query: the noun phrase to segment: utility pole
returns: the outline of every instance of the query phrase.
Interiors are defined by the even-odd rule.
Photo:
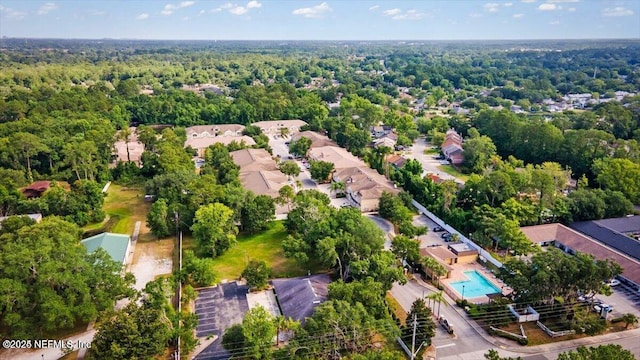
[[[414,360],[415,358],[416,353],[415,350],[415,341],[417,326],[417,314],[414,314],[413,325],[412,345],[411,354],[411,360]]]

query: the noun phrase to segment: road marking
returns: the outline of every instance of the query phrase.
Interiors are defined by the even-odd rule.
[[[453,346],[457,345],[454,343],[450,343],[448,344],[436,346],[436,349],[447,347]]]

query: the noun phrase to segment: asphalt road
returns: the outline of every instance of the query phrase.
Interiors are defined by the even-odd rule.
[[[434,159],[433,155],[425,155],[424,152],[426,149],[432,147],[422,138],[418,138],[414,143],[411,148],[410,153],[405,157],[415,159],[419,161],[422,165],[423,169],[423,176],[429,173],[435,174],[442,179],[447,180],[460,180],[444,172],[439,169],[440,162],[438,160]]]

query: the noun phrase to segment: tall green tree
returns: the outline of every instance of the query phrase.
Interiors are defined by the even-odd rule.
[[[242,272],[241,276],[246,279],[247,283],[251,288],[260,289],[264,288],[268,284],[268,280],[271,275],[271,270],[268,266],[265,261],[251,260],[246,266]]]
[[[240,218],[243,232],[254,233],[266,229],[268,225],[275,217],[275,204],[274,199],[266,195],[254,195],[250,191],[246,196],[244,205],[242,209]]]
[[[402,329],[403,339],[412,339],[415,324],[415,339],[416,349],[423,343],[425,348],[431,344],[431,339],[435,334],[435,330],[436,326],[432,318],[432,311],[426,305],[426,304],[422,298],[418,298],[413,303],[406,319],[406,324]]]
[[[169,211],[169,208],[167,202],[163,197],[153,203],[147,216],[146,224],[150,228],[153,235],[159,238],[165,237],[171,234],[175,228],[172,223],[173,218]]]
[[[153,358],[163,353],[169,345],[171,324],[161,310],[146,306],[141,306],[133,302],[117,312],[115,316],[99,325],[90,350],[92,358],[99,359],[130,359]]]
[[[195,213],[194,223],[191,228],[194,237],[196,241],[197,249],[199,253],[206,256],[217,257],[226,251],[236,240],[237,229],[234,223],[233,211],[223,204],[217,203],[201,206]]]
[[[330,162],[322,161],[311,161],[309,170],[312,178],[317,181],[321,183],[328,181],[334,169],[334,164]]]
[[[625,349],[621,346],[617,344],[608,344],[606,345],[600,345],[596,347],[589,347],[581,346],[574,350],[559,354],[557,360],[592,360],[609,359],[630,360],[634,360],[635,357],[631,351]]]
[[[116,301],[133,293],[130,287],[134,281],[132,274],[121,275],[122,266],[111,259],[107,253],[101,249],[89,254],[84,246],[79,245],[80,231],[76,225],[52,216],[44,219],[41,223],[20,227],[16,232],[1,234],[0,239],[0,297],[3,301],[0,307],[0,320],[5,336],[13,338],[25,338],[37,335],[52,334],[60,330],[73,328],[80,322],[89,322],[96,319],[99,313],[113,308]]]

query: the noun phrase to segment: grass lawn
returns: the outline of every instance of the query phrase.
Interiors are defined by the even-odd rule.
[[[451,165],[439,165],[438,168],[446,173],[455,177],[463,181],[467,181],[469,177],[468,175],[463,174]]]
[[[424,154],[427,155],[435,155],[440,153],[440,149],[436,147],[432,147],[434,148],[427,148],[424,150]]]
[[[145,224],[147,214],[150,208],[150,203],[144,202],[144,194],[142,188],[138,187],[126,187],[115,184],[111,184],[105,198],[103,208],[108,218],[115,218],[116,220],[110,228],[104,230],[112,232],[127,234],[132,234],[137,220]],[[93,224],[89,224],[82,229],[86,230],[96,229],[103,225],[102,223]]]
[[[389,291],[386,295],[385,297],[387,302],[395,315],[399,320],[401,324],[401,325],[405,325],[407,314],[407,313],[402,307],[399,303],[392,295]]]
[[[319,267],[315,264],[309,265],[310,269],[299,265],[295,260],[285,258],[283,249],[281,245],[287,234],[282,221],[275,221],[270,224],[269,229],[260,233],[250,235],[244,234],[238,235],[238,241],[234,246],[221,256],[215,259],[214,271],[219,279],[223,279],[230,280],[239,278],[246,264],[251,260],[264,260],[273,271],[272,278],[301,276],[306,275],[309,269],[312,273],[317,272]],[[193,247],[193,241],[183,242],[184,248]]]

